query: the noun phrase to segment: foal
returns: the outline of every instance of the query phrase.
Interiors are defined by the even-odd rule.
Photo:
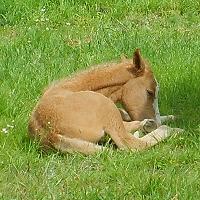
[[[72,78],[62,80],[50,86],[44,93],[35,108],[29,122],[29,133],[31,137],[38,139],[43,147],[52,147],[62,152],[71,152],[76,151],[85,154],[91,154],[103,149],[103,147],[97,144],[106,133],[109,135],[118,148],[122,149],[141,150],[152,146],[169,136],[174,129],[165,126],[161,126],[161,121],[158,106],[158,85],[148,64],[142,57],[139,50],[136,49],[132,60],[125,60],[120,63],[114,63],[102,65],[88,71],[83,72],[76,75]],[[145,128],[151,120],[141,121],[145,119],[154,119],[159,128],[152,132],[141,138],[134,137],[130,132]],[[121,115],[115,104],[120,101],[131,118],[132,122],[123,122]]]

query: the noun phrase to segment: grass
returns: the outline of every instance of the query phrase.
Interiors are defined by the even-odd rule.
[[[200,25],[199,21],[200,13],[200,2],[193,0],[176,1],[158,0],[144,0],[128,1],[110,0],[104,1],[96,0],[70,1],[58,0],[52,1],[48,0],[40,1],[0,0],[0,120],[0,199],[95,199],[178,199],[193,200],[200,199],[200,160],[199,156],[200,148],[200,138],[199,105],[200,93],[199,85],[200,63]],[[183,128],[186,130],[181,136],[173,136],[168,140],[145,152],[135,153],[112,150],[88,157],[78,154],[61,155],[56,153],[43,154],[37,150],[37,144],[32,143],[27,137],[27,124],[29,116],[44,87],[54,80],[65,77],[81,69],[87,68],[91,65],[117,59],[123,54],[131,57],[135,47],[140,47],[144,56],[150,60],[156,76],[160,83],[160,111],[164,114],[174,114],[178,116],[177,121],[169,125]]]

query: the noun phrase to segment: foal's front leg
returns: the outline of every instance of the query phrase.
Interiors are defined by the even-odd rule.
[[[146,119],[142,121],[132,121],[129,115],[124,109],[120,108],[118,108],[120,112],[121,116],[123,120],[123,122],[127,132],[136,132],[134,131],[140,130],[146,133],[148,133],[156,129],[157,127],[157,126],[154,120],[152,119]]]
[[[127,122],[131,122],[132,121],[129,115],[124,109],[120,108],[118,108],[120,112],[121,116],[123,120],[123,121]],[[173,121],[177,118],[173,115],[166,115],[164,116],[160,116],[161,120],[161,122],[162,124],[169,121]]]
[[[161,123],[164,123],[169,121],[173,121],[177,118],[173,115],[165,115],[167,116],[163,116],[159,117],[161,118]]]
[[[142,121],[137,121],[127,122],[123,121],[124,126],[127,132],[134,132],[138,130],[142,130],[140,131],[147,133],[151,132],[157,128],[156,122],[152,119],[146,119]]]

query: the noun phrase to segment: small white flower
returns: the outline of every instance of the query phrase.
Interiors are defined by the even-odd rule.
[[[72,24],[68,22],[67,21],[66,25],[69,26]]]
[[[55,172],[54,169],[49,169],[48,178],[49,179],[50,179],[55,176]]]
[[[14,128],[14,126],[12,125],[7,124],[7,128]]]
[[[46,26],[46,30],[49,30],[48,26],[47,28]]]
[[[47,123],[50,124],[50,121]]]
[[[2,128],[2,132],[6,134],[8,133],[8,132],[7,128]]]
[[[41,10],[41,12],[46,12],[44,11],[46,10],[44,6]]]

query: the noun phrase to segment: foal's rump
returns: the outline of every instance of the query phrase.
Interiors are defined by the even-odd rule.
[[[29,131],[34,137],[38,137],[41,142],[46,144],[50,143],[54,143],[54,138],[58,136],[55,134],[63,135],[65,139],[68,138],[75,139],[71,142],[74,144],[74,140],[77,139],[81,141],[85,141],[93,143],[97,143],[104,135],[104,129],[105,123],[108,119],[110,115],[113,111],[119,113],[115,105],[111,100],[104,96],[98,93],[89,91],[82,91],[78,92],[74,92],[66,95],[65,93],[53,95],[51,97],[45,96],[41,100],[34,112],[30,121],[29,126]]]

